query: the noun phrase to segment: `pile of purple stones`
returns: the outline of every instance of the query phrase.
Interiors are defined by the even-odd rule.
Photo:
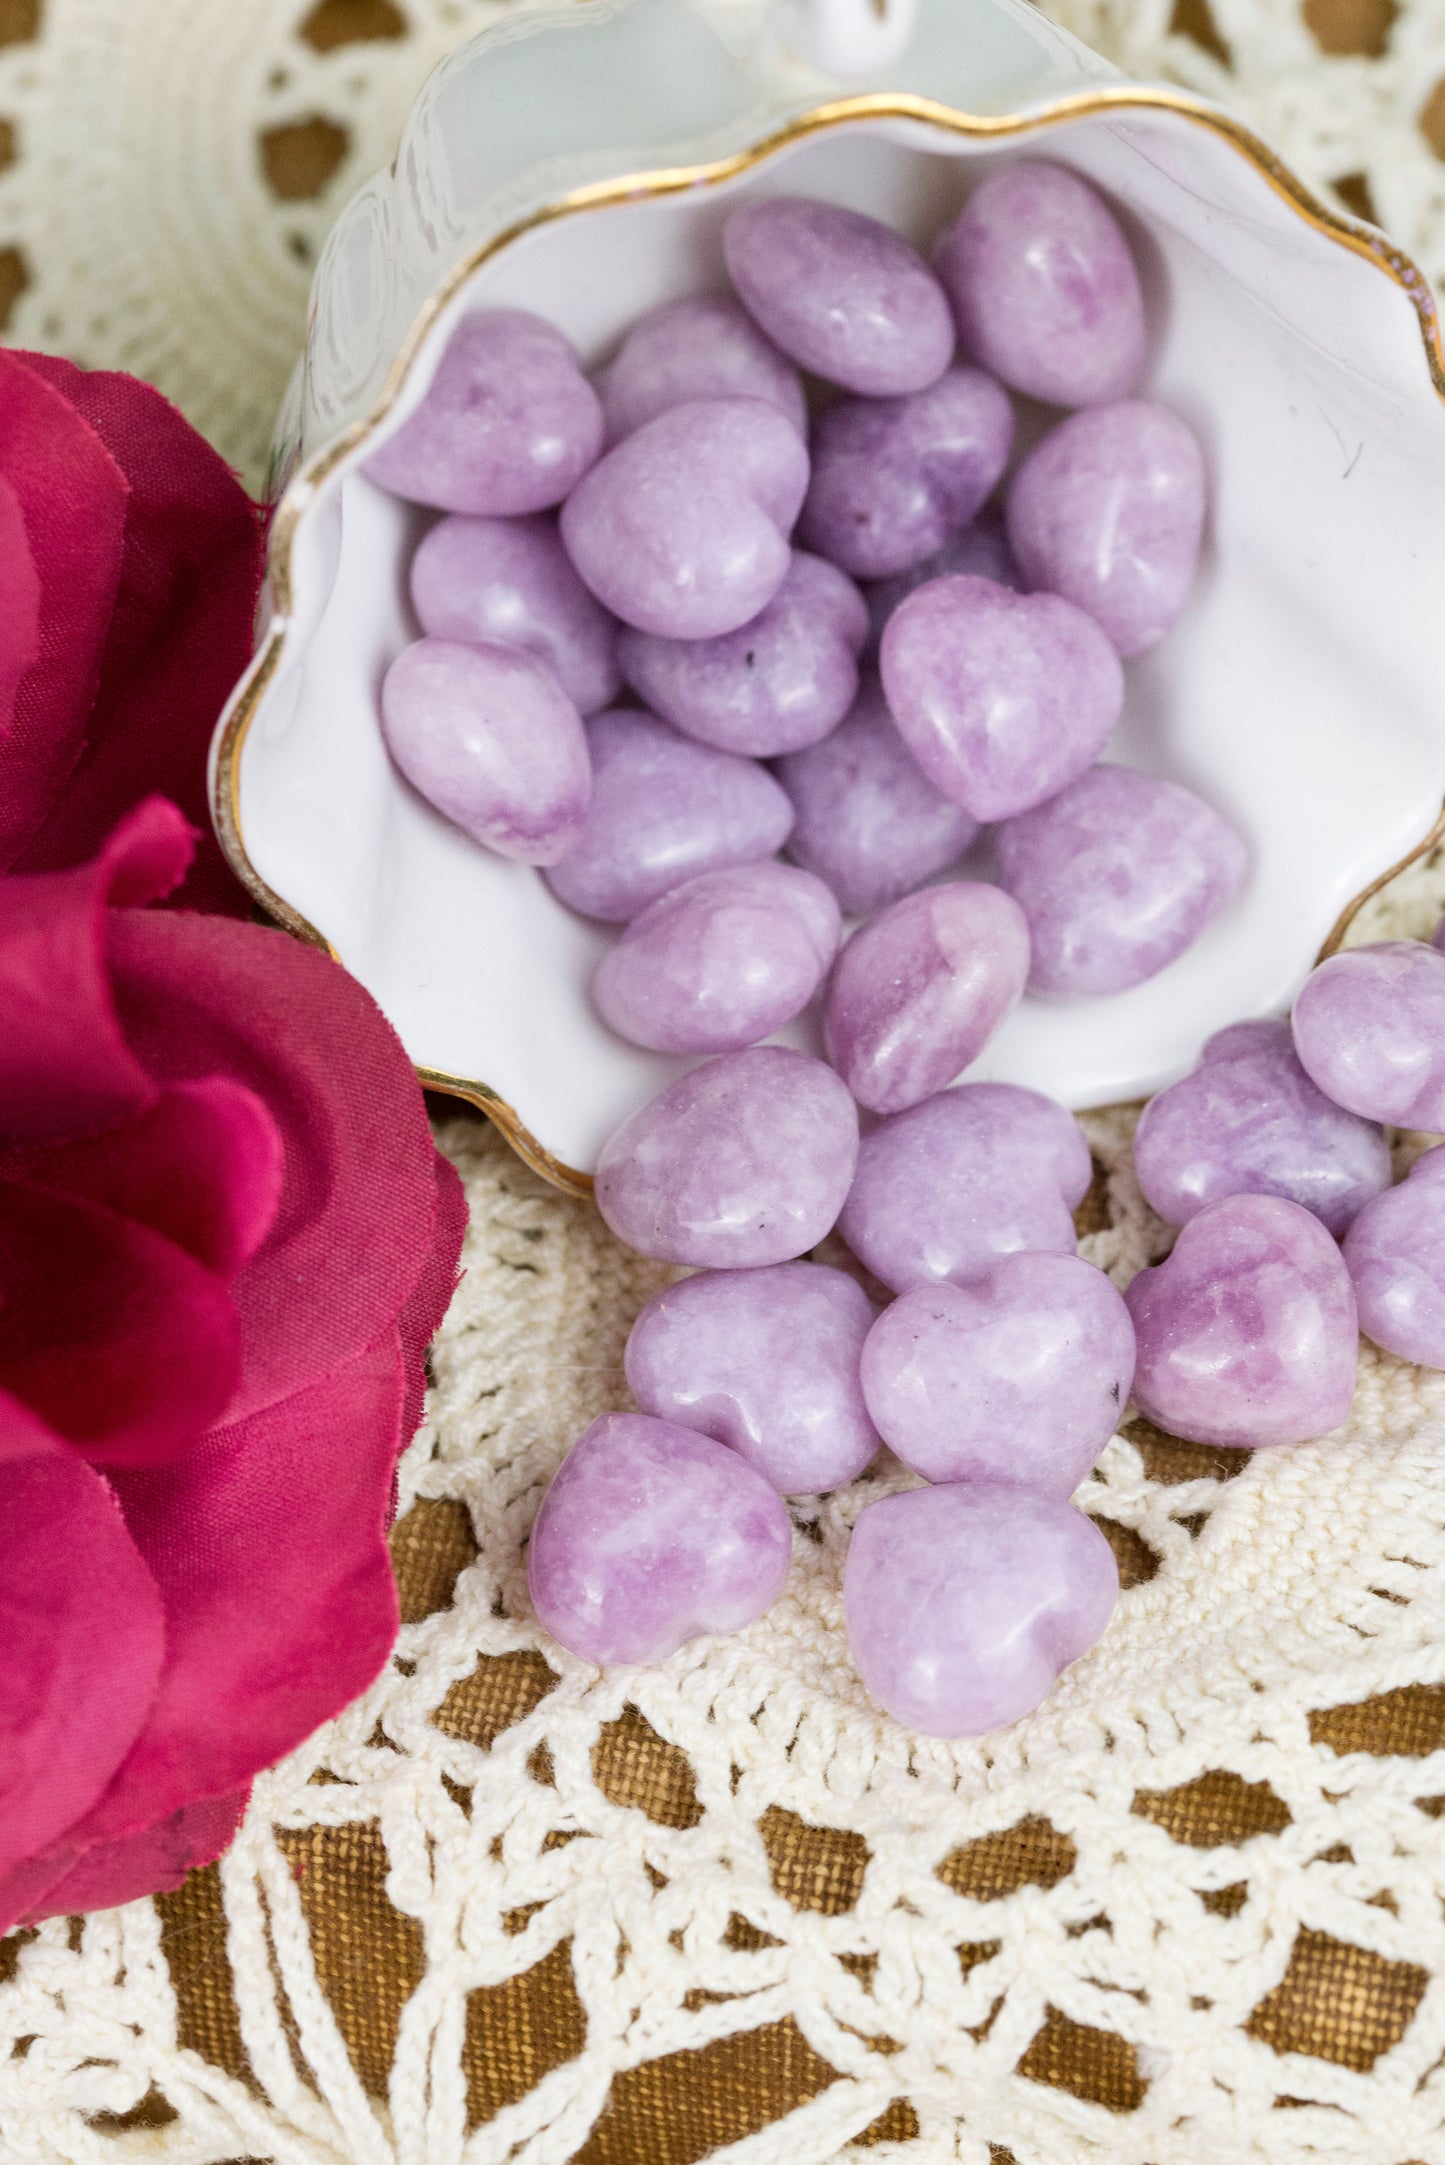
[[[1123,991],[1172,964],[1238,890],[1246,869],[1240,837],[1193,792],[1099,758],[1121,712],[1125,661],[1156,646],[1184,607],[1199,555],[1205,499],[1202,455],[1180,417],[1134,395],[1145,357],[1145,309],[1126,238],[1099,195],[1064,167],[1023,161],[991,174],[925,261],[873,220],[809,199],[760,200],[732,213],[723,240],[733,294],[673,302],[640,321],[594,383],[555,328],[518,310],[480,311],[458,325],[423,403],[368,464],[374,481],[442,514],[415,552],[410,591],[424,635],[395,659],[381,693],[385,741],[407,781],[483,846],[539,868],[564,905],[622,930],[592,986],[603,1021],[640,1046],[704,1057],[614,1133],[597,1165],[597,1205],[635,1250],[695,1271],[648,1304],[629,1338],[625,1373],[639,1412],[604,1415],[571,1448],[531,1534],[529,1586],[545,1628],[583,1659],[638,1663],[757,1619],[784,1585],[793,1539],[784,1497],[825,1494],[861,1474],[884,1444],[925,1484],[866,1503],[853,1529],[843,1585],[849,1648],[868,1691],[903,1724],[937,1736],[976,1735],[1024,1715],[1104,1629],[1119,1589],[1110,1545],[1070,1499],[1132,1403],[1176,1436],[1243,1449],[1320,1437],[1349,1412],[1361,1326],[1389,1351],[1445,1367],[1445,1153],[1434,1149],[1394,1188],[1385,1123],[1445,1132],[1445,951],[1408,941],[1336,955],[1312,975],[1289,1021],[1243,1021],[1141,1117],[1135,1159],[1145,1198],[1179,1233],[1171,1255],[1121,1292],[1077,1253],[1074,1216],[1093,1174],[1082,1130],[1052,1099],[1008,1084],[957,1082],[1025,991],[1072,999]],[[1012,468],[1014,392],[1070,411]],[[763,1041],[820,998],[825,1061]],[[853,1275],[806,1258],[833,1231],[892,1299],[881,1311]],[[991,877],[948,877],[971,848]]]

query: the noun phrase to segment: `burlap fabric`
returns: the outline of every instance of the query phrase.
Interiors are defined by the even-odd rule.
[[[0,1942],[0,2161],[107,2159],[678,2165],[721,2152],[736,2165],[820,2165],[833,2158],[1191,2165],[1249,2159],[1445,2162],[1445,1384],[1368,1354],[1352,1423],[1317,1447],[1253,1457],[1194,1448],[1130,1421],[1080,1495],[1115,1545],[1126,1590],[1115,1625],[1036,1718],[977,1746],[914,1745],[867,1706],[842,1654],[836,1588],[848,1527],[866,1497],[907,1478],[886,1458],[849,1493],[796,1505],[797,1553],[788,1592],[762,1625],[648,1671],[597,1676],[538,1635],[524,1599],[524,1537],[546,1478],[581,1425],[625,1397],[620,1361],[628,1324],[664,1274],[612,1243],[589,1207],[546,1190],[477,1119],[438,1109],[473,1205],[466,1278],[436,1349],[429,1423],[406,1456],[394,1549],[405,1622],[395,1659],[366,1699],[263,1780],[234,1851],[173,1895]],[[386,151],[416,81],[440,46],[496,11],[468,0],[51,1],[0,0],[0,279],[12,336],[153,374],[255,472],[272,397],[293,349],[310,256],[338,197]],[[1234,97],[1304,166],[1439,263],[1445,10],[1373,0],[1063,1],[1058,12],[1143,72],[1170,71]],[[1098,1177],[1079,1217],[1085,1251],[1123,1280],[1167,1243],[1131,1182],[1127,1113],[1090,1120]],[[1438,862],[1374,904],[1358,934],[1429,930],[1445,899]]]

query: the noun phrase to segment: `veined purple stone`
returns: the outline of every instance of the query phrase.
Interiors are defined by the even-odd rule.
[[[661,1661],[695,1636],[736,1631],[760,1617],[783,1587],[791,1558],[792,1527],[775,1490],[738,1454],[687,1427],[637,1414],[609,1413],[596,1420],[577,1440],[550,1485],[532,1530],[528,1558],[528,1586],[538,1618],[553,1638],[581,1659],[602,1664]]]
[[[778,591],[793,559],[787,542],[807,489],[808,453],[797,431],[772,404],[755,398],[698,400],[668,408],[608,452],[571,493],[561,513],[561,532],[569,556],[586,585],[617,617],[643,631],[674,639],[713,638],[750,622]]]
[[[842,951],[830,981],[823,1023],[828,1055],[857,1101],[876,1113],[893,1114],[920,1103],[953,1081],[977,1056],[1022,995],[1029,968],[1028,936],[1021,911],[999,888],[976,882],[956,882],[927,888],[896,903],[857,932]]]
[[[667,1052],[717,1053],[755,1044],[801,1012],[814,995],[837,951],[841,914],[831,891],[814,875],[787,865],[763,863],[703,874],[671,890],[633,920],[598,968],[592,990],[601,1018],[633,1043]]]
[[[708,1268],[747,1269],[794,1260],[818,1243],[835,1223],[851,1182],[858,1155],[857,1110],[839,1078],[825,1064],[784,1048],[758,1045],[705,1063],[677,1080],[624,1122],[603,1148],[596,1171],[596,1201],[614,1234],[645,1256]]]
[[[1402,1183],[1370,1200],[1357,1215],[1345,1239],[1342,1253],[1353,1283],[1361,1328],[1377,1345],[1402,1358],[1435,1369],[1445,1368],[1445,1147],[1438,1146],[1421,1156]]]
[[[991,377],[976,369],[952,368],[926,390],[896,400],[847,399],[822,413],[813,432],[811,481],[798,528],[803,542],[859,578],[877,579],[904,571],[933,555],[976,514],[1002,474],[1012,442],[1014,417],[1007,395]]]
[[[650,714],[623,708],[594,717],[586,731],[593,769],[592,807],[571,851],[549,871],[546,881],[557,898],[582,915],[610,922],[630,920],[666,892],[701,873],[768,859],[787,839],[793,822],[792,805],[780,785],[757,763],[695,744]]]
[[[1038,444],[1014,476],[1007,499],[1008,532],[1014,553],[1031,586],[1048,589],[1087,611],[1103,628],[1122,657],[1136,656],[1156,646],[1184,609],[1197,568],[1205,514],[1205,473],[1200,446],[1185,422],[1162,405],[1130,399],[1073,413]]]
[[[423,539],[411,563],[411,596],[424,632],[432,637],[476,643],[495,643],[520,648],[550,666],[581,715],[591,714],[614,700],[621,682],[615,654],[616,624],[578,579],[563,548],[553,519],[541,516],[517,519],[452,516],[440,520]]]
[[[733,297],[709,294],[669,302],[642,317],[628,332],[616,356],[598,379],[609,443],[616,443],[670,407],[698,400],[740,396],[764,399],[775,407],[806,437],[807,407],[798,373]]]
[[[976,823],[927,779],[898,734],[876,679],[868,679],[850,713],[830,736],[808,749],[778,761],[777,773],[797,813],[788,848],[796,861],[828,882],[845,913],[860,916],[904,896],[960,858],[978,832]]]
[[[1291,1026],[1297,1055],[1313,1082],[1335,1103],[1368,1119],[1434,1133],[1445,1132],[1445,953],[1422,942],[1407,940],[1360,947],[1331,956],[1312,973],[1295,1002]]]
[[[859,1285],[843,1272],[801,1261],[754,1270],[700,1273],[659,1294],[641,1311],[627,1344],[626,1375],[632,1393],[644,1410],[710,1435],[738,1452],[784,1495],[825,1493],[857,1477],[876,1454],[880,1442],[863,1401],[858,1361],[873,1318],[873,1307]]]
[[[1129,767],[1097,764],[1044,803],[1002,824],[995,838],[999,884],[1015,899],[1026,917],[1032,953],[1028,987],[1036,993],[1075,997],[1117,993],[1151,978],[1180,956],[1240,889],[1248,865],[1241,838],[1214,810],[1186,788]]]
[[[1121,1419],[1134,1371],[1134,1331],[1124,1299],[1103,1272],[1074,1255],[1016,1253],[1002,1257],[975,1284],[917,1286],[905,1292],[875,1322],[863,1351],[861,1371],[865,1401],[880,1434],[904,1463],[933,1482],[988,1481],[1029,1487],[1068,1498],[1091,1468]]]
[[[944,1280],[964,1285],[984,1275],[1002,1255],[1022,1250],[1073,1255],[1077,1246],[1073,1214],[1093,1178],[1091,1155],[1078,1124],[1062,1107],[1040,1093],[1003,1083],[974,1083],[950,1089],[907,1111],[881,1120],[862,1140],[855,1179],[838,1223],[842,1238],[873,1274],[896,1292]]]
[[[1082,406],[1126,396],[1137,385],[1145,357],[1145,307],[1129,245],[1116,219],[1092,186],[1062,165],[1024,159],[996,171],[975,190],[959,220],[943,234],[933,261],[953,304],[962,349],[1014,388],[1053,405]]]
[[[933,555],[908,570],[864,587],[870,623],[869,639],[863,651],[864,661],[875,661],[885,626],[897,606],[920,586],[947,575],[968,574],[979,576],[1018,592],[1027,592],[1027,584],[1010,550],[1002,510],[987,505],[973,520]]]
[[[427,801],[476,840],[502,856],[538,865],[552,865],[577,842],[587,818],[592,781],[588,745],[579,715],[550,669],[513,647],[421,639],[402,650],[385,674],[381,697],[383,735],[396,766]]]
[[[880,665],[885,697],[903,739],[933,784],[980,822],[1009,818],[1057,793],[1086,769],[1102,750],[1121,713],[1125,686],[1120,661],[1093,618],[1053,593],[1015,594],[983,578],[961,574],[921,586],[895,610],[882,636]]]
[[[603,411],[569,341],[552,325],[525,310],[487,309],[466,316],[453,332],[422,403],[366,463],[367,476],[396,495],[447,511],[502,516],[532,513],[559,503],[597,460],[603,441]]]
[[[1217,1446],[1251,1448],[1316,1439],[1344,1421],[1350,1410],[1359,1351],[1356,1306],[1348,1272],[1332,1237],[1308,1210],[1278,1197],[1236,1193],[1205,1208],[1184,1225],[1168,1259],[1134,1278],[1125,1295],[1137,1336],[1134,1400],[1148,1419],[1179,1438]]]
[[[1195,1072],[1158,1094],[1145,1108],[1134,1136],[1134,1166],[1145,1199],[1166,1222],[1181,1225],[1228,1194],[1250,1193],[1280,1196],[1310,1210],[1336,1239],[1341,1238],[1362,1208],[1391,1184],[1390,1154],[1381,1127],[1335,1105],[1311,1081],[1297,1059],[1287,1022],[1263,1020],[1236,1025],[1210,1038]]]
[[[820,558],[798,552],[775,596],[749,624],[712,640],[674,640],[630,629],[623,631],[617,652],[627,680],[651,708],[698,741],[756,758],[798,751],[823,739],[849,710],[858,689],[857,654],[867,633],[867,611],[861,596],[846,574]]]
[[[1031,1712],[1045,1699],[1062,1672],[1101,1637],[1118,1599],[1118,1573],[1110,1546],[1093,1521],[1064,1501],[1035,1491],[980,1481],[914,1490],[881,1498],[863,1508],[853,1532],[844,1572],[844,1608],[850,1651],[867,1690],[890,1715],[910,1730],[943,1737],[982,1736]]]
[[[825,202],[782,196],[747,205],[732,213],[724,229],[724,254],[734,286],[751,315],[779,348],[802,366],[857,393],[873,397],[903,396],[934,383],[952,359],[955,332],[947,299],[937,279],[907,242],[879,221]]]

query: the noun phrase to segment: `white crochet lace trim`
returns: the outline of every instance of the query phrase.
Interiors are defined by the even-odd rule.
[[[222,1872],[240,2024],[261,2096],[177,2046],[177,2010],[151,1902],[40,1931],[0,1994],[0,2157],[5,2165],[256,2157],[297,2165],[561,2165],[579,2146],[621,2068],[788,2015],[842,2078],[795,2113],[723,2153],[735,2165],[987,2163],[994,2142],[1026,2165],[1445,2161],[1445,1841],[1412,1800],[1445,1793],[1445,1759],[1341,1755],[1310,1740],[1309,1710],[1445,1677],[1445,1382],[1367,1352],[1351,1423],[1318,1446],[1257,1455],[1233,1481],[1153,1482],[1133,1445],[1116,1439],[1081,1500],[1139,1532],[1163,1563],[1037,1716],[982,1744],[913,1743],[867,1704],[842,1651],[837,1582],[848,1524],[887,1471],[822,1504],[781,1601],[749,1634],[693,1646],[657,1670],[596,1674],[546,1644],[558,1687],[485,1752],[435,1728],[428,1717],[482,1654],[534,1647],[518,1550],[543,1486],[573,1434],[622,1395],[620,1353],[628,1321],[659,1277],[608,1240],[590,1209],[545,1190],[484,1132],[459,1121],[445,1132],[473,1202],[467,1274],[437,1348],[430,1419],[403,1461],[402,1495],[464,1502],[480,1545],[450,1608],[404,1630],[395,1660],[365,1699],[265,1778]],[[0,243],[19,241],[31,272],[8,335],[153,376],[255,477],[300,328],[308,273],[292,242],[312,248],[348,187],[387,154],[415,85],[439,50],[492,15],[492,0],[409,0],[410,37],[315,55],[295,37],[299,0],[49,0],[42,40],[0,51],[0,111],[18,122],[19,159],[0,179]],[[1172,0],[1054,0],[1055,13],[1137,73],[1169,73],[1232,99],[1314,180],[1361,171],[1397,238],[1445,274],[1445,172],[1422,144],[1415,118],[1445,67],[1445,6],[1405,0],[1383,59],[1322,59],[1289,0],[1212,0],[1235,74],[1166,29]],[[277,1832],[345,1821],[378,1823],[390,1862],[388,1898],[422,1927],[426,1972],[404,2012],[387,2101],[365,2095],[317,1981],[300,1898]],[[1413,2021],[1369,2073],[1271,2047],[1242,2026],[1284,1974],[1301,1927],[1432,1973]],[[566,1938],[588,2029],[583,2052],[468,2137],[461,2061],[466,1993],[528,1970]],[[702,1818],[678,1831],[610,1801],[593,1780],[592,1744],[628,1701],[691,1762]],[[769,1805],[863,1837],[871,1855],[857,1907],[838,1917],[794,1909],[775,1889],[756,1822]],[[1222,1768],[1274,1789],[1291,1823],[1237,1847],[1193,1849],[1130,1810],[1131,1799]],[[1131,2041],[1146,2094],[1123,2116],[1017,2074],[1046,2008]],[[1072,1839],[1078,1860],[1063,1880],[981,1904],[950,1891],[933,1869],[956,1846],[1035,1814]],[[318,203],[277,206],[259,178],[256,131],[317,111],[347,124],[352,147]],[[1089,1122],[1111,1179],[1113,1223],[1084,1246],[1122,1281],[1160,1246],[1127,1168],[1127,1115]],[[1428,930],[1445,892],[1440,868],[1372,908],[1368,932]],[[899,2095],[913,2101],[919,2138],[849,2153],[851,2140]],[[154,2087],[179,2115],[164,2129],[104,2136],[89,2116],[128,2111]],[[737,1910],[780,1944],[744,1953],[722,1939]],[[1245,1880],[1250,1896],[1237,1915],[1210,1914],[1197,1896]],[[1000,1945],[965,1977],[955,1951],[962,1941]],[[304,2082],[282,2028],[278,1978],[298,2032]],[[530,1923],[509,1936],[501,1916],[536,1903]],[[526,1771],[545,1742],[555,1787]],[[878,1957],[867,1984],[843,1957]],[[468,1820],[443,1779],[472,1790]],[[697,1988],[741,1996],[688,2007]],[[594,1837],[546,1847],[556,1828]]]

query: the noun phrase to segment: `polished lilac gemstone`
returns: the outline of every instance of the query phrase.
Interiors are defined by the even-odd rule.
[[[799,432],[770,403],[749,397],[695,401],[668,408],[606,454],[573,491],[561,513],[561,531],[568,553],[586,585],[616,616],[646,632],[673,639],[713,638],[747,623],[774,597],[792,562],[788,541],[806,490],[810,462]]]
[[[423,539],[411,563],[411,596],[424,632],[436,638],[517,646],[551,667],[580,714],[589,715],[610,703],[620,689],[615,622],[581,583],[563,548],[553,519],[542,516],[514,519],[453,516],[440,520]]]
[[[614,1234],[644,1255],[707,1268],[747,1269],[793,1260],[812,1248],[833,1227],[849,1189],[858,1156],[857,1110],[839,1078],[825,1064],[783,1047],[757,1046],[704,1063],[663,1090],[623,1123],[602,1149],[596,1173],[596,1201]]]
[[[939,242],[933,263],[953,303],[962,349],[1015,389],[1052,404],[1082,406],[1126,396],[1138,383],[1145,357],[1145,319],[1142,293],[1129,246],[1115,217],[1090,185],[1062,165],[1022,159],[990,175],[974,192],[960,217]]]
[[[956,882],[926,888],[897,902],[857,932],[842,952],[830,981],[823,1023],[828,1056],[859,1103],[877,1113],[896,1114],[946,1088],[978,1055],[1022,995],[1029,967],[1028,935],[1021,911],[999,888],[976,882]]]
[[[1338,1240],[1362,1208],[1391,1184],[1391,1160],[1381,1127],[1337,1106],[1319,1091],[1298,1062],[1287,1022],[1263,1020],[1235,1025],[1206,1042],[1198,1069],[1155,1097],[1143,1110],[1134,1139],[1134,1166],[1145,1200],[1167,1222],[1180,1225],[1226,1195],[1249,1193],[1281,1196],[1311,1211]]]
[[[848,1246],[876,1277],[896,1292],[943,1280],[965,1285],[986,1273],[1000,1256],[1020,1250],[1073,1254],[1077,1246],[1073,1214],[1093,1178],[1091,1154],[1075,1119],[1051,1099],[1030,1090],[999,1082],[961,1085],[880,1122],[863,1138],[853,1184],[838,1225]]]
[[[860,1367],[865,1400],[881,1435],[907,1466],[932,1481],[998,1481],[1070,1496],[1120,1422],[1134,1373],[1134,1332],[1123,1298],[1103,1272],[1074,1255],[1016,1253],[1002,1257],[975,1284],[915,1286],[884,1311],[868,1337]]]
[[[1332,1102],[1371,1120],[1434,1133],[1445,1133],[1445,953],[1422,942],[1406,940],[1365,946],[1333,955],[1313,972],[1295,1002],[1291,1024],[1296,1052],[1308,1075]]]
[[[1018,595],[982,577],[958,574],[921,586],[895,610],[882,637],[880,667],[887,702],[905,742],[933,783],[980,822],[1008,818],[1046,800],[1083,772],[1098,756],[1120,716],[1124,693],[1123,671],[1114,650],[1091,616],[1052,593]]]
[[[729,274],[746,308],[779,348],[802,366],[857,393],[873,397],[903,396],[934,383],[953,357],[954,329],[947,299],[937,279],[907,242],[879,221],[834,205],[802,198],[781,197],[748,205],[732,213],[724,229],[723,246]]]
[[[826,740],[778,762],[777,772],[795,807],[796,819],[788,847],[795,860],[828,882],[846,914],[862,915],[899,898],[960,859],[978,831],[976,823],[928,780],[900,738],[875,679],[868,679],[849,715]]]
[[[560,900],[583,915],[610,922],[628,921],[669,890],[703,872],[767,859],[787,840],[793,821],[792,806],[782,787],[757,763],[695,744],[650,714],[620,708],[593,718],[586,731],[593,768],[592,806],[574,847],[547,874],[548,885]]]
[[[423,638],[402,650],[385,674],[381,697],[383,735],[396,766],[427,801],[476,840],[502,856],[538,865],[552,865],[577,843],[587,819],[592,780],[588,744],[579,715],[551,670],[517,648]]]
[[[1203,531],[1206,498],[1203,459],[1197,440],[1183,420],[1164,406],[1131,400],[1084,410],[1069,417],[1041,441],[1013,477],[1006,506],[1012,549],[1030,584],[1065,597],[1096,619],[1124,658],[1153,648],[1183,612],[1195,575]]]
[[[1004,471],[1013,436],[1013,412],[1007,396],[991,377],[976,369],[953,368],[927,389],[900,400],[846,399],[824,411],[813,432],[811,481],[798,528],[803,542],[859,578],[878,579],[907,570],[934,554],[976,514]]]
[[[641,1414],[607,1413],[577,1439],[548,1488],[530,1536],[527,1582],[536,1614],[545,1629],[575,1656],[597,1664],[661,1661],[698,1635],[738,1631],[762,1615],[784,1586],[791,1558],[792,1528],[778,1495],[744,1458],[705,1434]]]
[[[863,590],[869,614],[870,629],[863,659],[875,661],[885,626],[898,605],[920,586],[947,575],[972,574],[1023,593],[1028,587],[1009,547],[1003,513],[997,506],[985,506],[974,520],[933,555],[906,571],[868,585]]]
[[[625,1366],[629,1387],[644,1410],[701,1431],[738,1451],[783,1495],[825,1493],[857,1477],[876,1454],[880,1441],[864,1405],[858,1363],[875,1311],[861,1287],[843,1272],[803,1261],[768,1268],[700,1273],[657,1295],[641,1312],[628,1341]]]
[[[836,954],[840,932],[839,904],[821,880],[795,867],[770,862],[705,873],[671,890],[634,919],[600,965],[593,982],[593,997],[600,1016],[624,1037],[647,1048],[676,1053],[714,1053],[740,1049],[770,1036],[807,1006]]]
[[[669,302],[642,317],[628,332],[614,360],[598,379],[609,443],[615,443],[671,407],[692,401],[741,396],[762,399],[775,406],[803,436],[807,429],[807,408],[798,372],[759,329],[743,307],[732,297],[708,294]]]
[[[1046,802],[1002,824],[995,838],[999,884],[1021,905],[1033,950],[1028,987],[1036,993],[1073,997],[1112,994],[1144,982],[1179,957],[1240,889],[1248,864],[1241,837],[1211,807],[1182,786],[1124,766],[1094,765]]]
[[[1274,1195],[1234,1194],[1206,1207],[1184,1225],[1168,1259],[1134,1277],[1125,1296],[1135,1327],[1138,1352],[1133,1397],[1145,1417],[1176,1437],[1217,1446],[1251,1448],[1315,1439],[1342,1423],[1350,1411],[1358,1356],[1357,1312],[1348,1272],[1332,1237],[1308,1210]]]
[[[826,736],[849,710],[858,689],[857,654],[867,633],[867,610],[860,594],[846,574],[817,557],[798,552],[775,596],[749,624],[711,640],[675,640],[627,628],[621,635],[617,653],[628,682],[652,709],[701,742],[755,757],[769,757],[809,746]]]
[[[1404,1181],[1368,1202],[1354,1220],[1343,1244],[1343,1255],[1353,1283],[1361,1328],[1376,1344],[1402,1358],[1435,1369],[1445,1368],[1445,1147],[1437,1146],[1420,1157]]]
[[[1045,1698],[1062,1672],[1101,1637],[1118,1599],[1118,1573],[1110,1546],[1093,1521],[1056,1496],[980,1480],[913,1490],[878,1499],[864,1508],[853,1531],[844,1573],[844,1608],[849,1647],[865,1687],[886,1711],[909,1730],[944,1737],[983,1735],[1031,1713]]]
[[[452,334],[421,405],[365,463],[368,476],[396,495],[451,512],[505,516],[532,513],[559,503],[596,461],[603,443],[603,409],[567,338],[542,318],[524,311],[491,308],[466,316]]]

